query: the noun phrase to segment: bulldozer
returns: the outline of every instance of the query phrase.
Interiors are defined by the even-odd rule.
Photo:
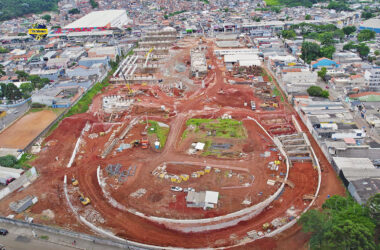
[[[79,182],[78,181],[75,177],[74,175],[71,180],[73,186],[78,186]]]
[[[89,198],[84,196],[82,192],[79,192],[80,196],[79,194],[79,199],[82,204],[83,205],[85,206],[91,203],[90,199]]]

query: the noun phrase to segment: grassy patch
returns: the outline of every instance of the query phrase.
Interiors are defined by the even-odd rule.
[[[193,119],[189,119],[186,123],[187,127],[192,125],[195,126],[195,132],[202,130],[209,132],[215,137],[228,138],[246,138],[245,131],[242,122],[232,119],[199,119],[195,118]]]
[[[267,6],[271,6],[280,5],[280,2],[277,0],[263,0],[265,1]]]
[[[98,82],[74,105],[64,117],[67,117],[76,114],[83,113],[87,112],[92,101],[96,94],[100,93],[103,88],[107,86],[108,86],[108,82],[105,84]]]
[[[27,114],[32,113],[39,112],[44,110],[48,110],[52,111],[58,116],[62,113],[63,113],[65,109],[63,108],[55,108],[47,107],[45,108],[31,108],[28,112]]]
[[[262,77],[267,76],[270,82],[274,81],[273,80],[272,77],[268,74],[266,74],[268,73],[264,70],[261,74]]]
[[[149,120],[148,122],[150,126],[149,126],[148,130],[148,134],[156,134],[157,137],[160,143],[161,148],[163,148],[165,145],[170,128],[164,127],[159,126],[158,122],[156,121]]]
[[[50,238],[46,235],[42,235],[41,234],[40,239],[47,240]]]
[[[283,96],[282,96],[280,91],[278,90],[276,86],[275,86],[273,90],[272,91],[272,95],[279,96],[281,97],[281,102],[285,101],[284,100]]]
[[[24,153],[19,160],[18,159],[17,165],[21,166],[24,169],[28,169],[32,167],[29,163],[30,162],[36,159],[37,156],[32,154]]]

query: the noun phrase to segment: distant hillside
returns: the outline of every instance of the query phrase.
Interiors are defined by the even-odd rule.
[[[32,13],[40,13],[44,11],[57,10],[57,4],[59,0],[0,0],[0,21],[2,21]]]
[[[289,7],[301,6],[310,7],[314,4],[317,3],[321,2],[325,2],[328,0],[265,0],[267,6],[271,6],[282,5]]]

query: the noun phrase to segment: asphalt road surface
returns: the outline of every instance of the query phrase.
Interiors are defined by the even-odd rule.
[[[4,236],[0,235],[0,245],[4,246],[8,250],[10,249],[15,250],[22,250],[26,249],[39,250],[48,250],[55,249],[53,250],[86,249],[98,250],[111,249],[120,249],[114,247],[102,245],[88,241],[52,233],[44,232],[46,231],[33,230],[30,228],[17,226],[12,224],[4,223],[0,223],[0,228],[3,228],[9,231],[8,235]]]
[[[5,111],[6,111],[6,116],[1,118],[0,119],[0,131],[18,118],[22,116],[28,109],[28,103],[26,103],[22,105],[15,108],[0,108],[0,110]]]

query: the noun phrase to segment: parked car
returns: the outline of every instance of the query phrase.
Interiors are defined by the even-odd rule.
[[[8,230],[6,229],[1,228],[0,231],[0,235],[6,236],[8,234]]]
[[[186,188],[184,188],[184,192],[196,191],[195,190],[195,189],[190,187]]]
[[[180,192],[183,190],[181,187],[176,186],[172,186],[171,189],[171,191]]]

